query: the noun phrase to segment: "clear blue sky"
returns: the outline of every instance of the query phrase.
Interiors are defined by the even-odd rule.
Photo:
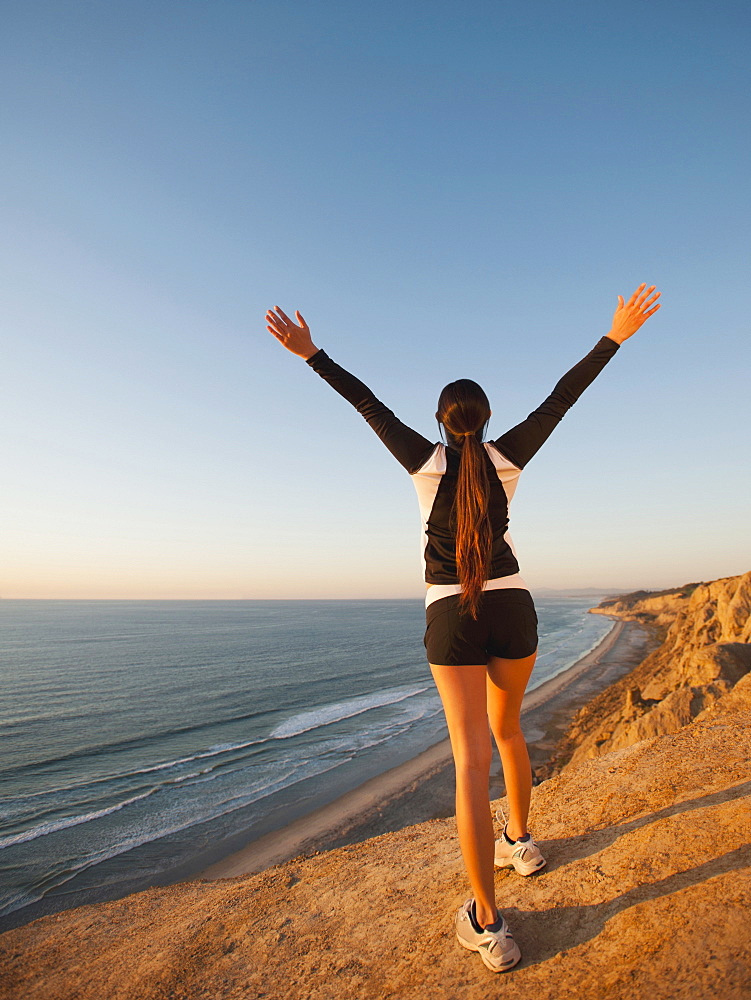
[[[421,595],[418,509],[411,482],[354,411],[265,331],[266,308],[301,309],[319,346],[360,377],[409,424],[436,440],[435,403],[442,384],[461,376],[480,380],[491,398],[495,436],[523,418],[608,328],[617,298],[645,280],[662,290],[662,310],[626,344],[525,471],[512,507],[511,530],[530,587],[658,587],[749,570],[749,293],[750,7],[741,2],[426,2],[422,0],[115,0],[67,3],[11,0],[2,4],[1,101],[2,536],[0,595],[7,597],[404,597]]]

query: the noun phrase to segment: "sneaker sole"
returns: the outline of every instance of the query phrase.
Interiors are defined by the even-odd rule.
[[[537,873],[543,870],[546,866],[547,862],[543,859],[538,864],[527,863],[513,859],[503,859],[499,860],[494,857],[494,866],[500,868],[508,868],[513,867],[517,873],[523,876],[529,876]]]
[[[508,971],[519,963],[522,957],[518,945],[514,941],[514,955],[500,966],[496,966],[489,961],[484,950],[477,946],[467,942],[457,934],[457,940],[464,948],[470,951],[479,953],[480,957],[487,968],[494,973],[500,973]]]

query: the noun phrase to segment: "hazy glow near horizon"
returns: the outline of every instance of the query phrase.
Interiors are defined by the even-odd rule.
[[[441,385],[459,376],[480,380],[492,401],[494,436],[521,420],[608,328],[617,297],[645,280],[661,288],[663,308],[617,355],[525,471],[510,514],[524,577],[534,587],[661,587],[749,570],[748,327],[749,110],[748,5],[700,2],[468,4],[409,0],[215,1],[119,0],[105,4],[37,0],[5,8],[0,44],[5,198],[1,201],[4,437],[0,597],[221,598],[416,597],[424,593],[418,566],[419,517],[411,481],[352,409],[265,331],[264,310],[275,305],[304,313],[317,344],[360,377],[409,425],[438,440],[433,410]]]

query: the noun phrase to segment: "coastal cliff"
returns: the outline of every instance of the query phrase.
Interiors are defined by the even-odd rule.
[[[751,573],[656,593],[639,592],[604,601],[593,612],[653,626],[663,637],[662,644],[631,672],[595,697],[578,712],[568,733],[566,742],[570,764],[628,746],[649,737],[675,732],[708,710],[728,693],[751,669]]]
[[[751,936],[747,930],[751,893],[751,678],[748,659],[751,574],[656,595],[630,595],[599,608],[606,614],[654,624],[665,640],[638,668],[598,696],[576,718],[584,749],[561,772],[534,788],[530,824],[549,863],[544,873],[526,880],[509,871],[496,872],[498,900],[523,951],[522,965],[498,978],[454,941],[453,915],[469,893],[452,817],[435,819],[353,844],[293,860],[257,874],[153,888],[122,899],[48,916],[0,935],[0,997],[4,1000],[199,1000],[333,1000],[343,995],[364,1000],[486,1000],[507,989],[519,1000],[603,1000],[710,1000],[746,1000],[751,994]],[[653,730],[637,737],[637,722]],[[635,717],[624,718],[629,697]]]

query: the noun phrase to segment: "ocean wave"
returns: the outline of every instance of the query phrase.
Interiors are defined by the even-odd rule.
[[[62,819],[41,824],[31,830],[11,836],[0,838],[0,850],[17,844],[24,843],[55,832],[95,820],[118,811],[133,803],[149,797],[161,787],[157,786],[141,794],[130,798],[120,803],[83,815],[71,817],[66,817]]]
[[[196,724],[175,727],[129,739],[96,744],[82,747],[73,751],[44,759],[5,766],[3,770],[4,775],[15,774],[72,761],[88,759],[100,753],[105,754],[126,750],[141,749],[152,744],[159,744],[165,737],[179,736],[209,728],[254,720],[267,713],[265,709],[211,720]]]
[[[294,715],[277,726],[270,734],[271,739],[284,739],[299,735],[364,713],[373,709],[397,703],[425,692],[430,689],[422,687],[399,688],[381,691],[351,699],[331,703]]]
[[[12,802],[47,797],[80,790],[92,786],[130,779],[135,776],[149,774],[182,766],[191,763],[196,760],[205,759],[268,742],[268,738],[234,743],[220,744],[198,753],[155,764],[149,766],[91,778],[78,782],[53,787],[34,792],[15,794],[8,796],[0,796],[0,804],[6,801]]]

